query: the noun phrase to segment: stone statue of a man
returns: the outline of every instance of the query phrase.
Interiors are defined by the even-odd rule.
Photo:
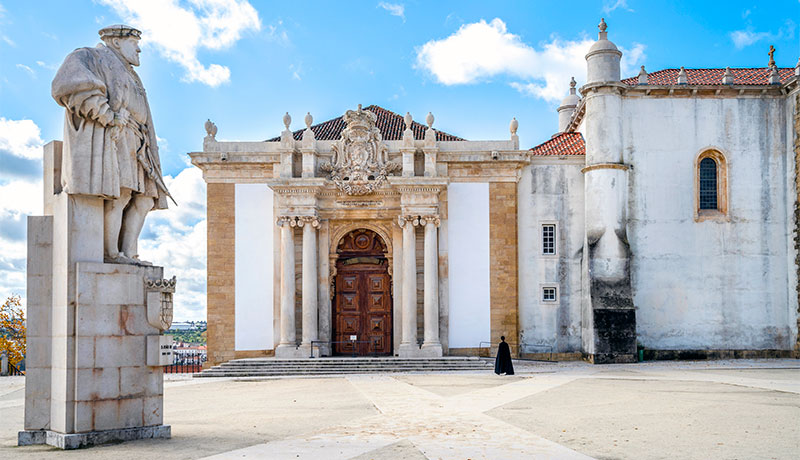
[[[155,132],[145,90],[139,77],[132,67],[140,65],[138,47],[141,31],[125,25],[114,25],[99,30],[102,43],[93,48],[80,48],[68,55],[58,71],[52,83],[52,96],[65,110],[64,140],[61,181],[63,190],[71,194],[100,196],[104,198],[104,257],[107,263],[143,263],[138,260],[138,238],[148,212],[153,209],[166,209],[166,198],[171,197],[163,182]]]

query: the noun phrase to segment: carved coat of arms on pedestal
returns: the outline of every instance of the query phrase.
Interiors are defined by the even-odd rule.
[[[149,324],[163,332],[170,328],[173,320],[173,295],[175,291],[176,283],[176,277],[169,279],[145,279],[146,297],[147,320]]]
[[[329,173],[329,179],[333,181],[339,189],[349,195],[364,195],[374,192],[386,179],[388,175],[401,169],[401,164],[388,162],[387,146],[383,144],[381,132],[376,126],[377,115],[372,112],[363,110],[359,104],[357,111],[348,110],[343,117],[347,126],[342,132],[340,140],[332,146],[333,156],[331,163],[321,164],[321,170]]]

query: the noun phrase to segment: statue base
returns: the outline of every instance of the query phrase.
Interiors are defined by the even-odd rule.
[[[89,447],[108,443],[148,439],[171,439],[171,427],[167,425],[152,426],[98,431],[82,433],[67,434],[46,430],[34,430],[22,431],[18,433],[18,446],[39,445],[48,445],[67,450]]]

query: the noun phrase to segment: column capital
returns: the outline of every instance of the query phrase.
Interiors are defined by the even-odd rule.
[[[298,226],[297,218],[296,216],[280,216],[276,218],[276,224],[280,227],[286,226],[293,227]]]
[[[320,221],[318,217],[314,216],[298,216],[297,219],[297,226],[302,227],[307,224],[314,228],[318,228],[320,225]]]
[[[432,215],[420,216],[420,224],[423,225],[431,225],[434,227],[438,228],[440,225],[441,221],[439,215],[435,214]]]
[[[414,215],[399,215],[397,222],[398,226],[402,228],[406,225],[418,226],[422,224],[420,224],[420,216]]]

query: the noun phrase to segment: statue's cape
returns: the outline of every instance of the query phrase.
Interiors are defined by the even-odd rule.
[[[113,118],[113,114],[126,106],[130,91],[132,78],[138,79],[109,48],[102,44],[95,48],[80,48],[68,55],[56,74],[52,84],[52,95],[58,104],[65,107],[64,142],[61,181],[65,190],[73,194],[96,195],[108,198],[120,197],[120,167],[116,152],[117,146],[112,140],[112,129],[108,124]],[[155,174],[161,179],[160,163],[155,132],[149,106],[147,106],[146,134],[149,138],[149,147],[146,154],[155,168]],[[155,210],[167,208],[165,193],[157,187],[152,179],[146,178],[140,193],[156,198]]]

